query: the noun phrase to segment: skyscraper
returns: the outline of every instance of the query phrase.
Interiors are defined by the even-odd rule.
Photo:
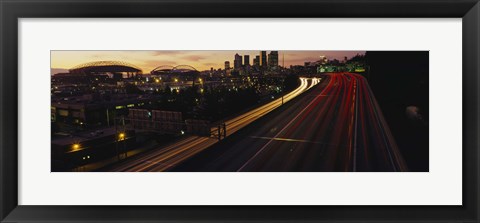
[[[278,51],[271,51],[269,55],[268,56],[268,67],[271,69],[276,69],[278,66]]]
[[[225,70],[229,70],[230,68],[230,62],[229,61],[225,61]]]
[[[253,65],[258,68],[260,65],[260,57],[258,54],[253,60]]]
[[[244,55],[244,64],[242,65],[246,66],[250,66],[250,64],[249,55]]]
[[[241,69],[242,65],[242,56],[238,55],[240,54],[235,54],[234,63],[234,69],[237,70]]]
[[[260,54],[260,66],[264,68],[268,67],[267,66],[267,56],[266,51],[261,51]]]

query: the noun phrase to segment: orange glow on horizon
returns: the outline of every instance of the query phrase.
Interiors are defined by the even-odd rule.
[[[96,61],[121,61],[132,64],[141,68],[143,73],[148,73],[155,68],[161,65],[168,65],[172,66],[183,65],[189,65],[195,67],[198,71],[210,70],[210,68],[219,69],[224,69],[224,65],[225,61],[230,61],[230,64],[233,64],[234,56],[237,53],[241,55],[250,55],[250,65],[257,54],[258,56],[261,51],[243,50],[209,51],[196,51],[191,51],[51,51],[51,68],[53,73],[64,72],[69,69],[80,64]],[[328,58],[342,60],[346,55],[349,59],[357,54],[364,54],[366,51],[283,51],[279,50],[279,58],[285,57],[285,67],[292,65],[302,65],[306,62],[319,60],[320,56],[324,55]],[[282,60],[279,59],[279,65],[282,66]]]

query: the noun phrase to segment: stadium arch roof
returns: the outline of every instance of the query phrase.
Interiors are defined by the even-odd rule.
[[[175,74],[190,73],[194,73],[198,72],[195,68],[189,65],[181,65],[175,66],[163,65],[155,68],[151,71],[151,74]]]
[[[163,66],[159,66],[153,69],[151,72],[170,72],[175,68],[174,66],[166,65],[161,65]]]
[[[69,70],[70,73],[86,73],[84,74],[93,73],[110,72],[115,73],[124,72],[135,73],[139,73],[143,71],[138,67],[134,65],[121,61],[93,61],[95,62],[91,62],[78,65],[70,69]]]

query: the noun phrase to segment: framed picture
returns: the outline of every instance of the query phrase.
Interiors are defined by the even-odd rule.
[[[0,142],[1,146],[1,191],[0,214],[2,222],[99,222],[266,221],[371,222],[479,222],[478,80],[480,6],[477,0],[459,1],[281,1],[129,1],[39,1],[1,1],[2,23]]]

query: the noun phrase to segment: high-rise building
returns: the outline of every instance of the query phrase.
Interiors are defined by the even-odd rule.
[[[234,63],[234,69],[237,70],[241,69],[242,65],[242,56],[238,54],[235,54]]]
[[[260,65],[260,57],[258,54],[253,60],[253,64],[255,67],[259,67]]]
[[[261,51],[260,54],[260,66],[266,68],[267,66],[267,56],[266,51]]]
[[[250,64],[249,55],[244,55],[244,64],[242,65],[246,66],[250,66]]]
[[[229,70],[230,68],[230,62],[229,61],[225,61],[225,70]]]
[[[321,54],[319,62],[322,64],[324,64],[328,63],[328,58],[326,56],[322,55]]]
[[[271,69],[276,69],[278,66],[278,51],[271,51],[268,56],[268,67]]]

